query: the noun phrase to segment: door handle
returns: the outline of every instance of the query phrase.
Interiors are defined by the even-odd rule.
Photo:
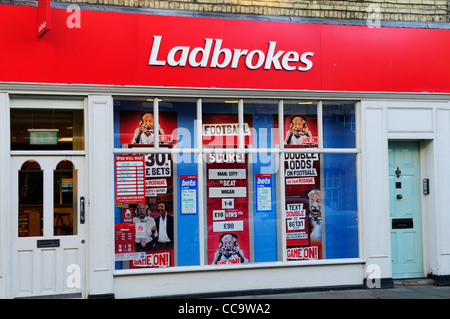
[[[400,194],[398,194],[397,197],[397,199],[401,199],[404,197]]]
[[[80,224],[84,224],[85,222],[85,200],[84,196],[81,196],[80,199]]]

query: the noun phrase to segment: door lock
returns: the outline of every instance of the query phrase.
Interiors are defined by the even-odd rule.
[[[397,168],[395,172],[397,178],[400,178],[401,174],[401,171],[397,165]]]
[[[404,197],[400,194],[398,194],[397,197],[397,199],[401,199]]]

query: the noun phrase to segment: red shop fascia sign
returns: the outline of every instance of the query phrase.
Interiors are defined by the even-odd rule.
[[[0,5],[0,29],[9,31],[0,33],[0,82],[49,83],[204,88],[375,92],[417,92],[450,93],[450,29],[430,29],[333,25],[155,15],[82,10],[75,16],[81,20],[73,24],[73,11],[51,8],[52,29],[40,38],[36,36],[36,7]]]

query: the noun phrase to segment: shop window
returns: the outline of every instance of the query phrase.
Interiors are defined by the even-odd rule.
[[[84,119],[82,110],[52,109],[34,109],[12,108],[10,113],[11,121],[11,150],[84,150]]]
[[[115,148],[114,152],[116,195],[116,269],[159,267],[219,265],[358,257],[358,222],[356,180],[356,159],[359,151],[355,147],[356,133],[354,104],[298,100],[202,99],[167,99],[121,98],[114,101],[114,126]],[[147,127],[143,124],[145,115],[149,115]],[[346,148],[345,153],[339,154],[337,148]],[[138,134],[147,136],[147,143]],[[158,242],[158,238],[163,238],[165,242]]]
[[[350,154],[289,153],[285,153],[285,191],[286,197],[285,204],[287,260],[347,258],[358,257],[358,222],[356,182],[356,154]]]
[[[24,237],[43,236],[43,171],[38,162],[30,160],[23,164],[19,172],[18,179],[19,177],[19,201],[18,206],[19,210],[18,221],[18,237]]]
[[[280,245],[280,229],[278,226],[281,221],[279,193],[277,194],[279,176],[278,173],[278,155],[267,150],[279,148],[278,115],[279,104],[277,100],[244,100],[244,118],[251,115],[252,121],[252,148],[260,151],[249,154],[249,160],[250,164],[248,168],[251,173],[249,180],[249,189],[251,204],[249,208],[251,231],[251,242],[253,243],[250,256],[254,256],[252,261],[257,262],[262,262],[277,261],[282,259],[282,255],[279,249]]]

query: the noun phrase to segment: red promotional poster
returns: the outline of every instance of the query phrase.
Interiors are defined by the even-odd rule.
[[[130,261],[130,268],[157,267],[170,267],[174,266],[174,223],[173,200],[173,164],[170,154],[147,154],[145,157],[145,193],[146,201],[133,206],[133,222],[136,227],[135,246],[136,252],[143,252],[138,259],[134,259]]]
[[[249,247],[248,196],[248,189],[247,154],[206,154],[207,181],[207,205],[208,245],[208,263],[217,265],[223,264],[248,263],[250,254]]]
[[[120,224],[115,224],[115,248],[116,260],[125,260],[135,258],[134,254],[135,252],[135,225],[131,223],[124,223]]]
[[[304,153],[286,153],[284,164],[286,205],[285,209],[287,260],[315,259],[321,259],[322,254],[320,198],[321,193],[320,178],[320,154],[306,152]],[[313,148],[317,147],[317,123],[316,116],[296,114],[285,116],[285,148]]]
[[[138,111],[124,111],[120,111],[120,144],[147,145],[153,145],[155,136],[153,112],[147,111],[148,112]],[[176,144],[177,117],[175,112],[159,112],[159,140],[161,144],[171,145]]]
[[[314,115],[290,114],[292,115],[286,115],[284,120],[285,136],[284,143],[286,148],[291,147],[317,147],[318,140],[317,129],[317,117]]]

